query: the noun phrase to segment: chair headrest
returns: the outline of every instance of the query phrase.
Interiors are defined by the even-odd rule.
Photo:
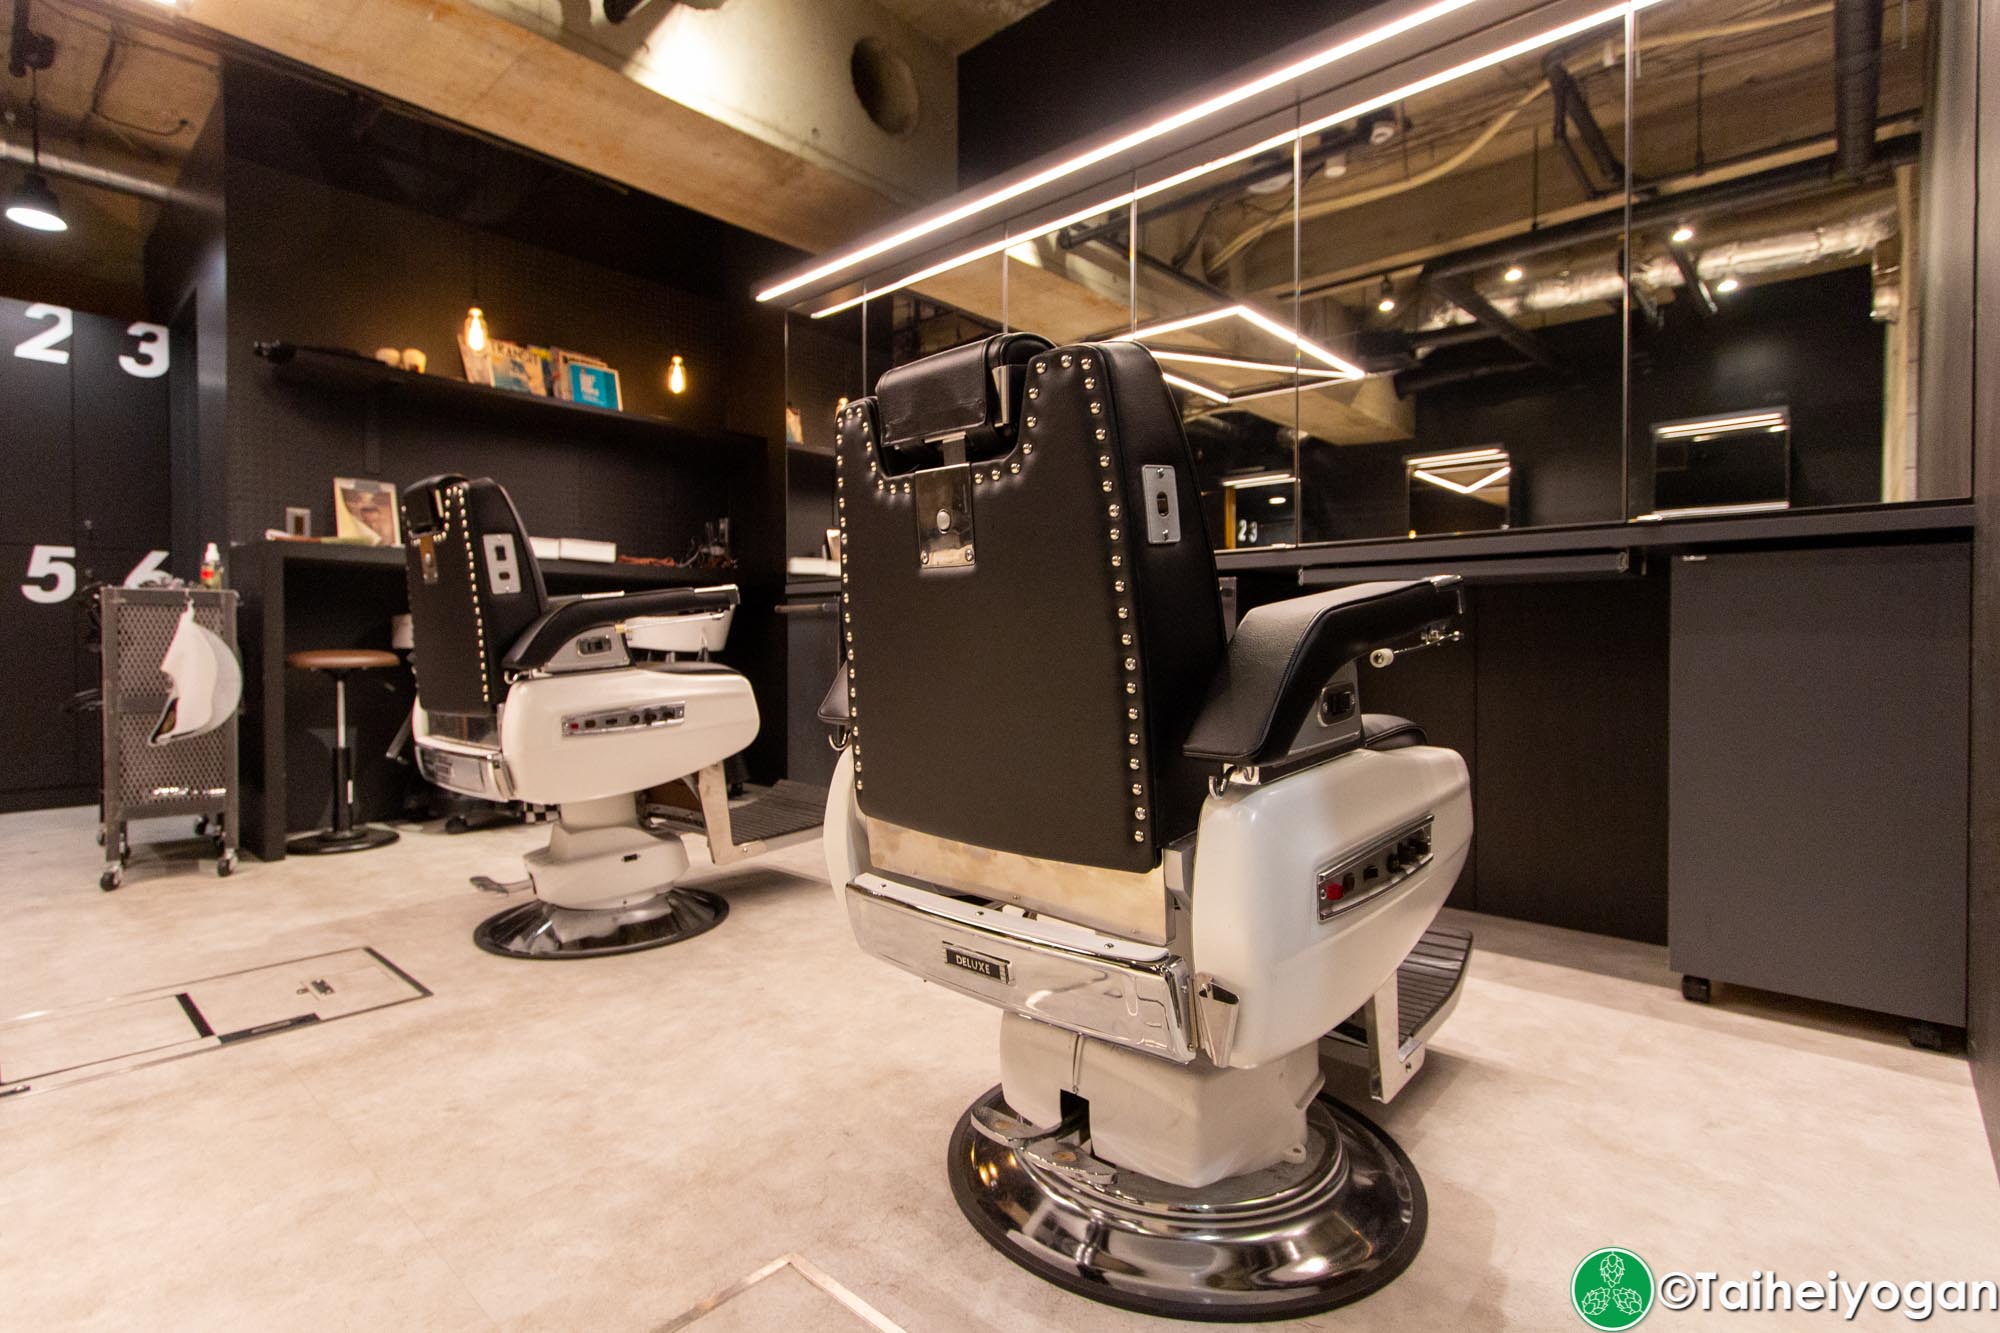
[[[1017,430],[1028,361],[1052,346],[1046,339],[1021,332],[993,336],[886,371],[876,384],[884,444],[889,450],[912,451],[956,437],[964,438],[969,460],[978,461],[1010,450]]]

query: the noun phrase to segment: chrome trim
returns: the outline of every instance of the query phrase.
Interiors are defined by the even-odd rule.
[[[846,887],[847,913],[862,948],[927,980],[1027,1017],[1094,1038],[1187,1064],[1196,1056],[1192,977],[1189,965],[1161,946],[1104,934],[1048,917],[1034,917],[897,881],[866,871]],[[972,971],[946,961],[949,948],[1006,964],[1000,977]]]
[[[1373,840],[1360,849],[1319,869],[1315,876],[1314,890],[1319,920],[1324,923],[1374,899],[1405,881],[1432,862],[1432,833],[1435,817],[1428,811],[1423,816]],[[1364,866],[1382,853],[1420,833],[1421,855],[1412,860],[1406,860],[1373,882],[1366,882],[1329,904],[1322,895],[1328,883]]]
[[[510,775],[499,751],[444,740],[434,735],[419,738],[416,748],[419,770],[425,780],[440,788],[501,803],[514,800]]]

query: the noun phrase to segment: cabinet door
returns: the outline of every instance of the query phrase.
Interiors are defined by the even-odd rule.
[[[0,451],[0,539],[10,543],[72,544],[72,365],[76,359],[75,334],[77,315],[67,309],[0,297],[0,422],[4,422],[4,449]]]
[[[74,590],[78,574],[68,546],[52,542],[35,545],[0,543],[0,678],[8,683],[0,692],[0,737],[4,737],[4,778],[0,778],[0,808],[29,808],[76,799],[72,788],[96,783],[96,775],[81,762],[88,743],[79,731],[97,725],[97,713],[77,717],[63,709],[76,690],[94,682],[95,656],[83,667],[79,654],[83,610],[67,596],[47,601]]]
[[[1669,941],[1672,967],[1685,973],[1952,1025],[1965,1023],[1969,550],[1963,542],[1682,557],[1673,567],[1670,754]]]

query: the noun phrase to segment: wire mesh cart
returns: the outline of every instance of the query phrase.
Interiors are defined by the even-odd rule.
[[[120,887],[130,852],[129,823],[138,818],[197,816],[196,833],[212,839],[220,876],[231,874],[238,860],[238,715],[234,713],[216,729],[156,746],[148,742],[171,692],[171,682],[160,667],[183,612],[192,601],[197,622],[237,652],[237,593],[232,590],[104,587],[100,590],[103,760],[100,841],[106,853],[99,887],[107,892]]]

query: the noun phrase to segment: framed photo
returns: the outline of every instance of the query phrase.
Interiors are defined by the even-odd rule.
[[[333,481],[337,539],[370,547],[401,545],[399,501],[396,486],[385,481],[336,477]]]
[[[614,410],[622,410],[622,396],[618,372],[608,367],[571,361],[567,366],[569,397],[573,402]]]

